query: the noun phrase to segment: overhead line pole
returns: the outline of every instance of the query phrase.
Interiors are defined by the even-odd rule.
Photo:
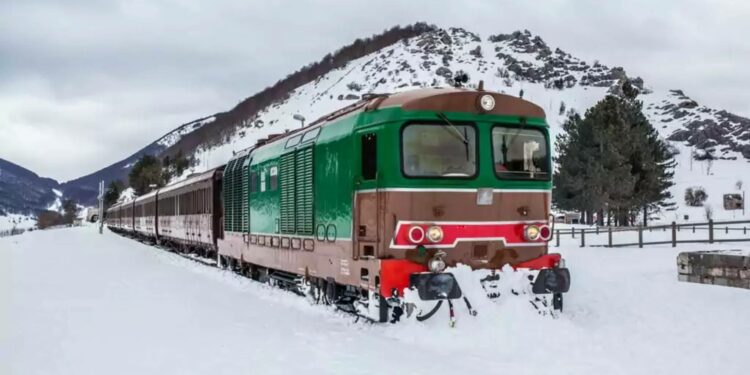
[[[99,202],[99,233],[102,234],[103,232],[104,209],[104,181],[102,180],[99,185],[99,194],[98,198]]]

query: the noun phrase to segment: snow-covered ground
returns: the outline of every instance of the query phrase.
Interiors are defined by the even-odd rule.
[[[462,306],[457,305],[458,325],[449,329],[447,316],[437,316],[424,324],[411,321],[392,326],[354,323],[352,318],[309,303],[304,299],[174,255],[107,232],[99,236],[94,226],[44,231],[0,239],[0,290],[2,305],[0,312],[0,374],[276,374],[299,373],[382,374],[505,373],[528,374],[744,374],[747,370],[747,339],[750,332],[750,291],[677,282],[675,255],[684,248],[663,247],[606,249],[577,247],[575,240],[564,240],[562,248],[573,276],[573,287],[565,299],[566,311],[558,320],[537,316],[522,299],[507,300],[500,305],[480,299],[472,300],[480,315],[470,318]],[[728,245],[714,248],[731,249],[740,246]]]
[[[10,230],[14,228],[19,229],[25,229],[32,228],[36,226],[36,219],[30,216],[21,215],[17,214],[10,214],[6,216],[0,216],[0,231]]]

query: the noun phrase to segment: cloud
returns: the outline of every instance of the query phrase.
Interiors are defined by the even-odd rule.
[[[0,155],[40,174],[63,180],[72,179],[121,159],[182,123],[228,108],[293,71],[354,40],[396,25],[424,21],[444,26],[459,26],[486,35],[528,28],[551,44],[582,58],[625,67],[630,74],[642,76],[648,84],[661,89],[680,88],[704,104],[750,116],[750,95],[745,89],[750,83],[745,62],[750,61],[750,46],[742,38],[750,33],[750,7],[745,2],[722,0],[707,3],[697,0],[635,1],[616,3],[588,0],[542,0],[533,2],[485,0],[469,1],[431,0],[356,2],[339,0],[259,1],[225,0],[211,1],[144,0],[124,1],[74,0],[62,2],[8,0],[0,5]]]

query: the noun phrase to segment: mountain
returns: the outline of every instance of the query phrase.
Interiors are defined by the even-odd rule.
[[[205,124],[214,120],[213,116],[209,116],[182,125],[126,158],[118,162],[92,173],[79,178],[62,183],[59,188],[64,192],[66,197],[77,201],[81,204],[90,206],[97,204],[99,182],[104,180],[107,185],[110,181],[121,180],[127,184],[128,178],[128,173],[137,160],[146,154],[155,155],[162,155],[165,151],[176,143],[182,136],[194,132]]]
[[[144,153],[172,155],[180,151],[195,158],[197,171],[226,163],[234,152],[253,145],[257,139],[300,126],[292,115],[301,114],[309,121],[358,100],[366,93],[396,92],[420,87],[451,86],[456,72],[463,71],[469,74],[471,87],[483,79],[486,89],[521,96],[542,106],[547,113],[553,137],[560,132],[560,125],[570,111],[582,113],[609,93],[620,94],[626,81],[637,90],[648,118],[679,154],[673,194],[680,201],[686,186],[707,185],[710,204],[719,209],[723,193],[734,192],[738,177],[750,174],[750,120],[722,110],[702,106],[679,90],[663,90],[651,87],[641,78],[628,76],[624,68],[584,61],[558,48],[552,48],[541,38],[526,30],[483,36],[461,28],[440,28],[422,23],[410,26],[393,28],[373,37],[361,39],[288,76],[270,87],[242,101],[231,109],[181,126],[123,161],[87,176],[62,184],[66,195],[89,199],[95,196],[96,180],[124,177],[133,162]],[[672,219],[704,214],[696,209],[681,207]],[[693,161],[691,155],[704,155],[708,153],[716,157],[716,161]]]
[[[60,196],[60,186],[54,179],[41,177],[29,170],[3,159],[0,159],[0,216],[4,216],[12,213],[24,215],[33,215],[58,203]]]

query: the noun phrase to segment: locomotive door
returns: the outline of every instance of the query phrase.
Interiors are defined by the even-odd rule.
[[[382,193],[378,190],[377,155],[377,134],[373,132],[364,132],[359,134],[358,151],[354,154],[360,156],[360,177],[356,183],[355,190],[355,226],[353,235],[355,239],[354,259],[363,258],[367,259],[376,258],[380,234],[382,214]]]

